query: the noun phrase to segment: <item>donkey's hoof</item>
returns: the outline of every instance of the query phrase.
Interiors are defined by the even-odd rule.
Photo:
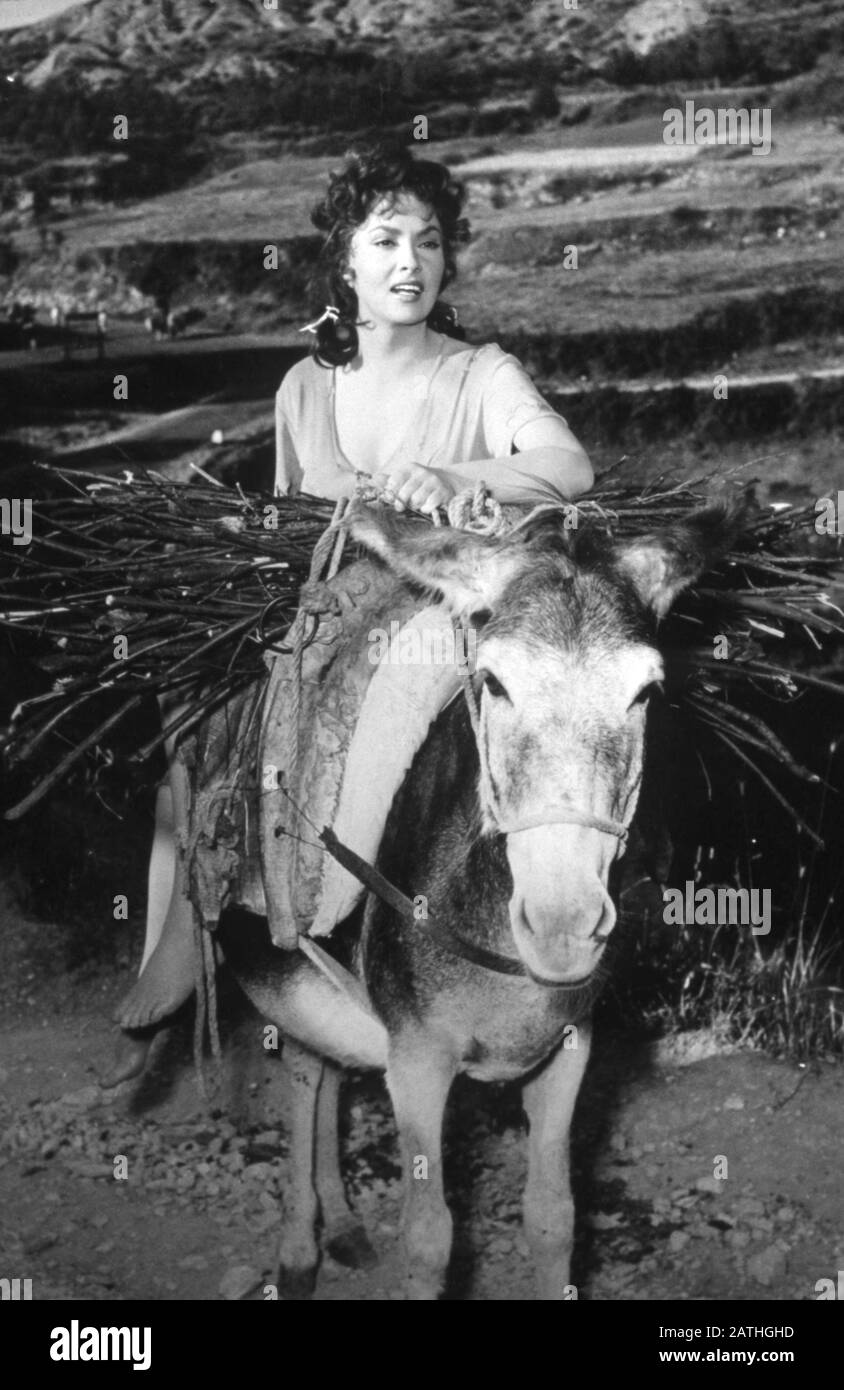
[[[339,1232],[326,1240],[325,1249],[332,1259],[343,1266],[354,1269],[373,1269],[378,1263],[378,1256],[363,1226],[355,1225]]]
[[[317,1266],[298,1269],[279,1267],[277,1283],[279,1299],[287,1301],[299,1301],[311,1299],[316,1286]]]

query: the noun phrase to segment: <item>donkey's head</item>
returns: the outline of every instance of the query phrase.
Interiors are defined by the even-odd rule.
[[[572,546],[559,513],[548,512],[501,541],[452,530],[410,527],[389,516],[366,511],[352,520],[352,533],[404,577],[442,597],[456,622],[476,630],[476,667],[471,679],[478,714],[476,730],[481,768],[479,790],[484,832],[504,832],[513,888],[508,914],[520,959],[534,976],[569,983],[588,977],[596,967],[617,915],[607,889],[610,867],[620,852],[636,807],[642,774],[646,706],[664,671],[654,632],[679,592],[724,551],[734,531],[734,520],[724,508],[714,506],[663,532],[621,545],[581,534]]]

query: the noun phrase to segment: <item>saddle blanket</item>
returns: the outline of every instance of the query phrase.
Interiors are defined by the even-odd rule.
[[[191,801],[186,853],[193,901],[205,925],[214,927],[225,905],[240,905],[267,917],[275,944],[293,948],[300,933],[326,935],[351,912],[365,891],[361,883],[329,855],[315,836],[328,825],[343,844],[371,863],[375,862],[391,804],[433,720],[462,687],[451,620],[443,605],[421,606],[419,597],[382,567],[365,558],[347,567],[320,588],[327,592],[314,638],[302,651],[301,683],[290,655],[268,655],[268,677],[215,712],[180,752],[190,773]]]

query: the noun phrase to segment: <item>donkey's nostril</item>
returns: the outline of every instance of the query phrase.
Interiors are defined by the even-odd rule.
[[[535,936],[536,934],[529,917],[525,909],[524,903],[521,903],[518,911],[518,923],[528,935]]]
[[[607,897],[604,904],[603,909],[594,930],[591,934],[591,939],[598,945],[603,946],[611,934],[616,921],[616,912],[611,900]]]

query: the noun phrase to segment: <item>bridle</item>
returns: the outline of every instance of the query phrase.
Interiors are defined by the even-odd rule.
[[[557,808],[539,812],[516,821],[502,821],[495,812],[492,813],[497,833],[508,834],[555,824],[572,824],[595,829],[602,833],[618,838],[623,844],[628,836],[628,830],[621,822],[570,806],[566,803],[561,803]]]
[[[520,958],[502,954],[476,944],[450,929],[429,920],[425,935],[451,954],[495,973],[519,977],[548,988],[574,991],[583,988],[588,981],[558,981],[546,979],[529,971]],[[497,833],[505,835],[546,825],[559,824],[580,825],[617,838],[623,846],[629,832],[622,823],[567,804],[560,804],[518,820],[506,820],[491,808],[487,808]],[[480,754],[480,713],[467,664],[459,663],[463,690],[476,743]]]
[[[628,836],[628,829],[623,823],[565,803],[561,803],[518,820],[508,820],[502,817],[494,806],[486,809],[498,833],[507,834],[554,824],[566,824],[583,826],[617,838],[623,845]],[[459,667],[463,691],[476,743],[480,754],[480,711],[467,664],[463,662]]]

